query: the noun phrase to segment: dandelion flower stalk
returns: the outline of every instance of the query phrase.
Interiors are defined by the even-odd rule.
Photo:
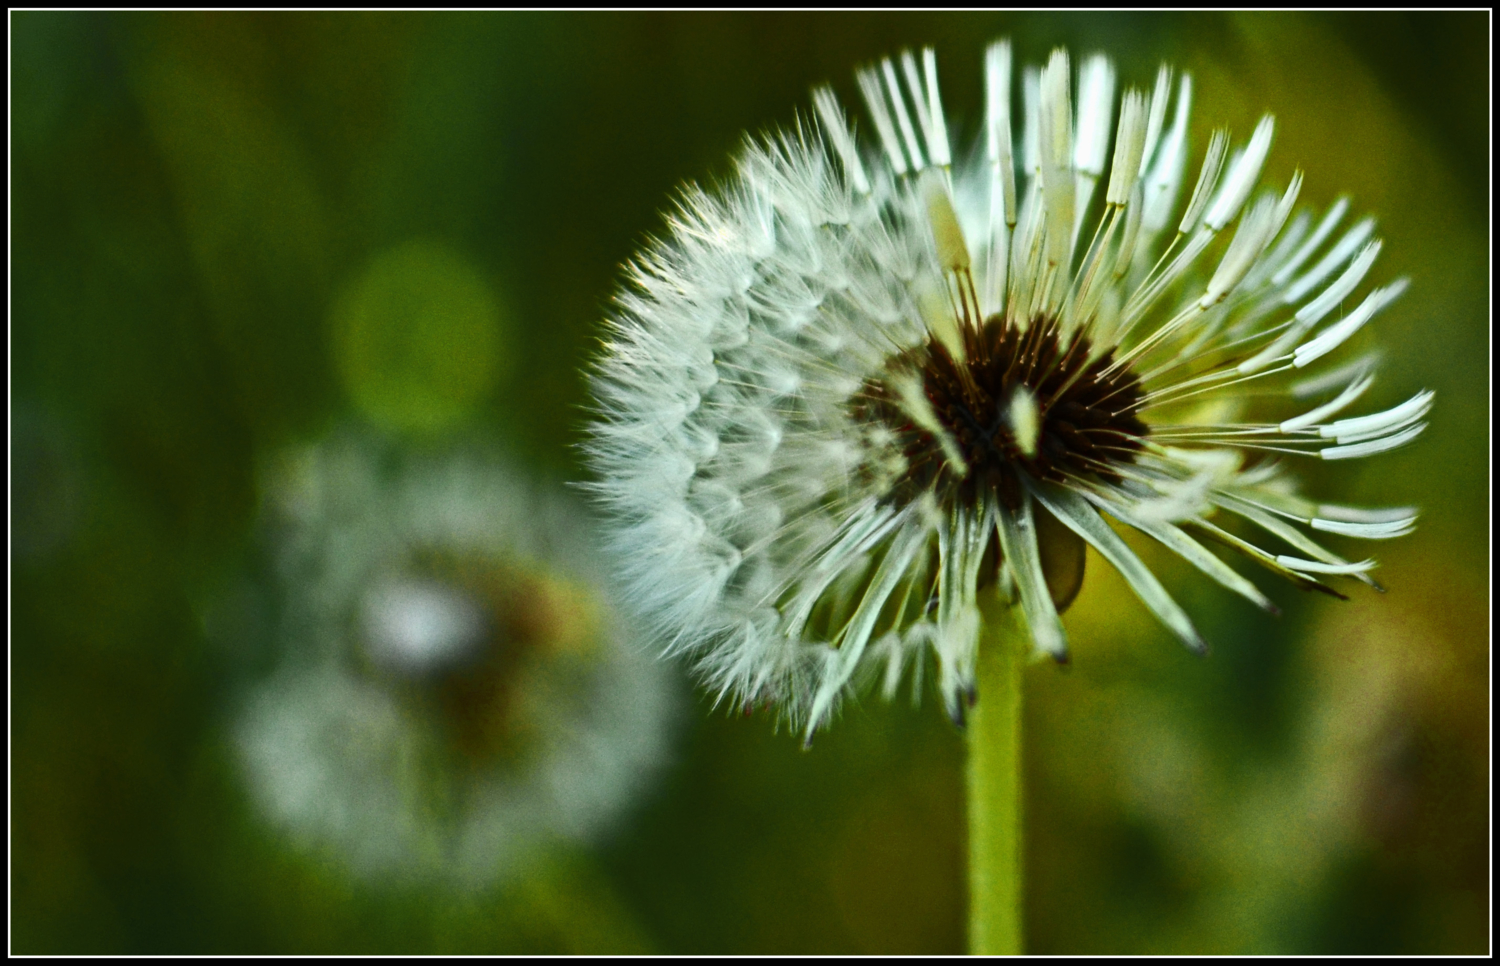
[[[1025,629],[1009,606],[996,601],[982,608],[985,617],[977,663],[978,686],[985,699],[973,708],[968,727],[967,783],[969,858],[969,950],[976,954],[1020,954],[1023,950],[1023,849],[1021,712],[1022,708],[1021,673],[1028,650]]]
[[[1150,86],[1119,91],[1110,61],[1092,54],[1074,68],[1065,50],[1015,75],[1006,42],[987,51],[983,134],[971,149],[953,150],[931,49],[856,71],[869,125],[853,125],[829,88],[814,91],[815,118],[744,148],[734,177],[716,192],[687,187],[663,237],[634,259],[594,376],[597,413],[588,445],[596,498],[611,518],[611,544],[632,599],[667,653],[689,656],[705,684],[733,708],[771,707],[808,741],[853,690],[874,683],[887,695],[932,687],[957,725],[975,715],[970,780],[976,946],[1019,950],[1019,661],[1032,655],[1069,659],[1062,614],[1081,587],[1086,546],[1118,571],[1149,611],[1193,652],[1207,649],[1192,620],[1115,528],[1129,527],[1164,546],[1231,592],[1274,614],[1274,603],[1208,545],[1219,545],[1301,587],[1344,597],[1334,581],[1373,582],[1374,560],[1343,557],[1323,541],[1399,538],[1415,526],[1414,508],[1363,509],[1303,497],[1287,468],[1294,459],[1350,460],[1385,453],[1417,438],[1434,398],[1427,391],[1373,415],[1346,415],[1374,383],[1376,355],[1350,358],[1349,342],[1407,287],[1403,279],[1358,294],[1381,249],[1372,218],[1344,227],[1347,198],[1318,213],[1298,210],[1302,173],[1280,186],[1260,185],[1276,126],[1267,114],[1243,142],[1216,130],[1194,172],[1187,139],[1193,83],[1163,66]]]

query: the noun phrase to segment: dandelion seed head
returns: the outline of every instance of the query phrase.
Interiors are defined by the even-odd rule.
[[[1216,130],[1194,173],[1188,135],[1192,80],[1163,66],[1149,86],[1128,86],[1101,54],[1073,63],[1063,50],[1014,77],[1010,44],[996,43],[985,56],[985,126],[973,150],[951,144],[931,50],[855,71],[869,123],[852,122],[830,88],[813,92],[814,120],[746,145],[731,183],[714,193],[687,188],[663,236],[634,260],[594,376],[597,414],[588,444],[595,498],[609,513],[611,546],[635,603],[669,653],[690,654],[706,684],[737,708],[770,704],[810,735],[851,689],[878,678],[887,694],[930,675],[952,714],[972,690],[981,595],[1001,594],[1021,608],[1038,652],[1065,658],[1068,639],[1058,616],[1079,590],[1086,544],[1118,570],[1150,610],[1191,649],[1205,646],[1189,618],[1104,517],[1154,538],[1226,588],[1269,610],[1275,605],[1203,542],[1222,544],[1301,587],[1333,591],[1327,579],[1369,580],[1372,561],[1345,561],[1310,534],[1377,539],[1408,533],[1416,514],[1329,514],[1299,495],[1286,467],[1292,456],[1346,460],[1386,452],[1420,435],[1432,398],[1426,392],[1372,417],[1347,414],[1373,378],[1373,361],[1341,362],[1343,346],[1404,289],[1405,280],[1358,295],[1382,247],[1368,218],[1339,233],[1350,203],[1341,197],[1325,213],[1298,210],[1302,173],[1281,186],[1261,184],[1276,125],[1267,114],[1243,142]]]
[[[267,530],[275,567],[277,668],[245,695],[234,726],[236,749],[251,797],[266,821],[298,848],[366,880],[476,889],[516,876],[549,847],[598,835],[631,801],[664,758],[671,701],[664,667],[647,655],[599,569],[581,510],[565,497],[517,476],[501,458],[479,446],[407,453],[362,434],[344,433],[288,457],[267,485]]]

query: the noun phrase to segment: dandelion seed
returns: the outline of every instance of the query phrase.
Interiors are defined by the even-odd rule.
[[[973,689],[981,594],[1002,592],[1021,606],[1036,650],[1064,660],[1068,643],[1058,616],[1078,587],[1058,569],[1093,545],[1169,629],[1193,650],[1205,646],[1189,618],[1105,518],[1144,532],[1232,591],[1271,611],[1275,605],[1200,541],[1223,543],[1300,587],[1328,589],[1333,577],[1370,581],[1371,560],[1345,561],[1308,533],[1383,540],[1410,531],[1415,514],[1329,517],[1316,502],[1296,496],[1285,457],[1357,458],[1397,448],[1421,433],[1431,393],[1377,415],[1337,419],[1374,378],[1368,361],[1319,383],[1315,363],[1338,369],[1344,343],[1405,288],[1403,280],[1355,297],[1381,248],[1370,219],[1339,234],[1346,198],[1321,215],[1295,212],[1302,174],[1283,187],[1260,184],[1276,126],[1267,114],[1243,144],[1219,130],[1194,175],[1186,138],[1192,83],[1162,67],[1150,88],[1117,90],[1114,70],[1103,56],[1084,60],[1077,83],[1064,50],[1013,84],[1009,44],[997,43],[987,57],[984,143],[951,153],[932,53],[858,71],[871,124],[851,125],[830,89],[815,91],[817,122],[746,145],[724,190],[685,189],[666,235],[635,258],[594,377],[598,413],[587,448],[630,595],[670,653],[690,654],[706,685],[737,707],[771,702],[811,735],[852,687],[878,678],[889,695],[908,676],[919,689],[929,653],[935,657],[937,689],[956,720]],[[1014,155],[1012,88],[1024,91],[1019,155]],[[1262,533],[1252,540],[1220,525],[1233,516]]]

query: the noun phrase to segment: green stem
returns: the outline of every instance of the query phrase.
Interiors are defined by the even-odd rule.
[[[1000,600],[983,608],[984,622],[977,659],[978,699],[969,717],[967,772],[970,894],[969,941],[971,954],[1008,955],[1022,954],[1021,701],[1021,672],[1024,665],[1028,640],[1017,609]]]

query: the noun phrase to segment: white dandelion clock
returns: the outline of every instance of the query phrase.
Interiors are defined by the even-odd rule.
[[[593,837],[629,804],[664,760],[670,691],[659,663],[645,656],[602,582],[580,513],[566,498],[519,481],[495,458],[473,450],[444,454],[394,454],[369,441],[347,435],[291,457],[269,491],[274,568],[282,599],[279,627],[281,668],[247,698],[235,727],[238,750],[252,796],[267,819],[301,847],[333,858],[359,876],[482,887],[518,873],[543,847]]]
[[[1349,225],[1345,199],[1321,213],[1297,210],[1301,173],[1282,186],[1261,184],[1275,125],[1268,114],[1242,144],[1218,130],[1195,168],[1187,143],[1192,81],[1163,67],[1150,87],[1119,92],[1109,60],[1089,56],[1075,75],[1063,50],[1014,85],[1008,44],[988,50],[984,128],[973,150],[953,150],[931,50],[857,72],[872,137],[859,136],[829,89],[814,92],[817,121],[746,147],[721,191],[684,190],[666,236],[634,260],[594,379],[598,412],[589,445],[597,498],[612,516],[611,540],[636,603],[669,651],[690,654],[708,687],[737,704],[773,703],[810,735],[860,681],[882,680],[887,693],[935,665],[937,689],[956,718],[973,695],[983,595],[998,593],[1018,604],[1036,651],[1064,660],[1068,643],[1059,617],[1081,582],[1085,543],[1117,569],[1150,610],[1193,650],[1205,647],[1191,620],[1108,521],[1146,533],[1235,594],[1274,610],[1264,593],[1205,545],[1216,542],[1302,587],[1332,591],[1332,579],[1371,581],[1372,559],[1346,559],[1323,545],[1328,536],[1378,541],[1411,531],[1414,509],[1358,509],[1300,497],[1287,471],[1294,458],[1356,459],[1391,451],[1421,434],[1432,393],[1370,415],[1350,415],[1374,378],[1374,357],[1349,358],[1348,341],[1406,287],[1365,285],[1381,246],[1369,218]]]

